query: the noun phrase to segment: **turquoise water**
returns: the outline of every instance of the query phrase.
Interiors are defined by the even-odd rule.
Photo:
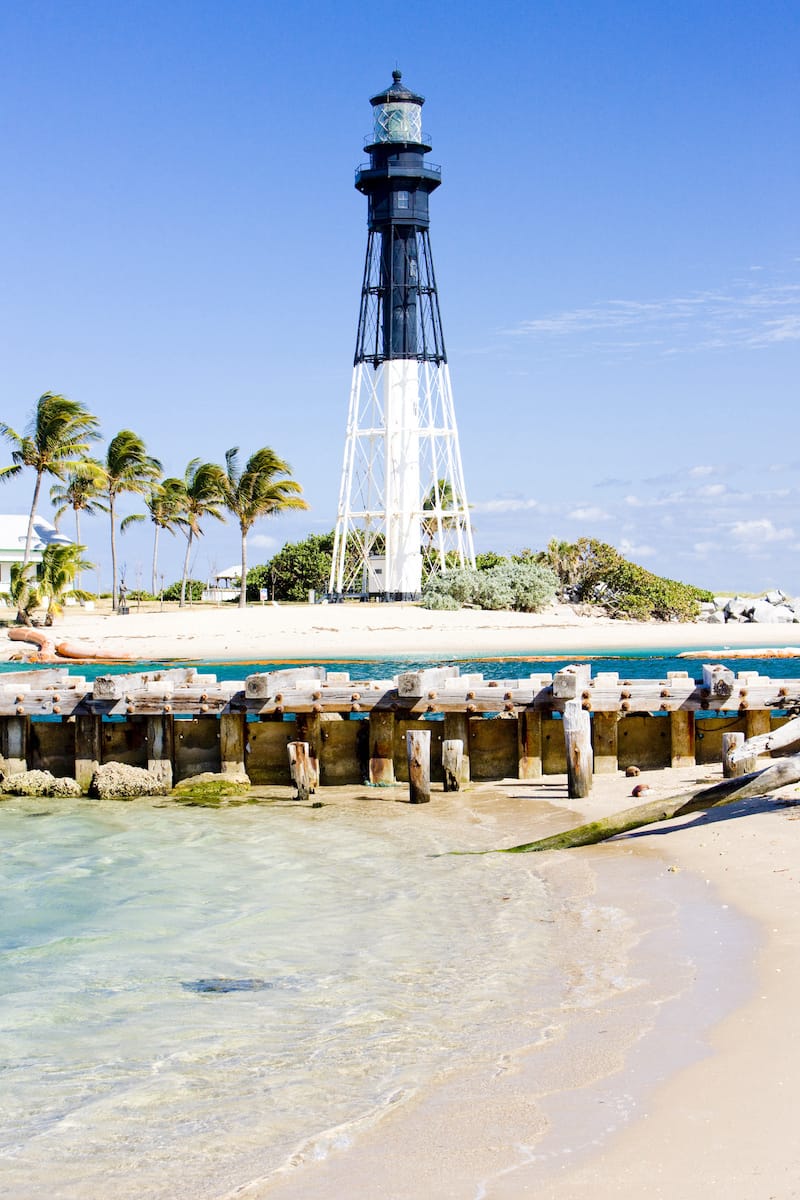
[[[317,660],[330,671],[349,671],[352,678],[388,678],[400,672],[438,665],[457,665],[462,673],[479,672],[489,679],[505,679],[524,678],[531,674],[552,673],[569,664],[579,661],[591,661],[593,671],[617,671],[621,678],[664,678],[668,671],[687,671],[691,676],[700,678],[702,665],[699,660],[681,658],[679,649],[655,652],[648,651],[634,652],[625,655],[597,654],[590,650],[572,653],[562,658],[513,655],[497,657],[445,658],[436,655],[348,660]],[[191,662],[200,672],[214,674],[221,679],[241,679],[252,673],[279,669],[309,660],[285,660],[270,662]],[[774,678],[794,678],[800,675],[800,661],[796,658],[753,658],[732,659],[729,664],[735,672],[756,670]],[[179,665],[174,662],[138,662],[134,664],[63,664],[72,674],[94,679],[96,675],[158,669]],[[48,665],[0,663],[0,672],[36,669],[48,670]]]
[[[268,1175],[293,1155],[320,1157],[389,1107],[425,1088],[467,1055],[492,1060],[513,1045],[522,1004],[535,1031],[558,1000],[562,983],[547,966],[552,901],[532,864],[506,857],[434,857],[456,840],[473,844],[492,835],[476,814],[473,834],[454,818],[444,797],[423,812],[370,794],[316,809],[276,803],[219,810],[185,809],[152,802],[121,804],[5,801],[0,809],[3,831],[0,983],[3,1077],[0,1092],[0,1195],[17,1198],[216,1197],[251,1177]]]

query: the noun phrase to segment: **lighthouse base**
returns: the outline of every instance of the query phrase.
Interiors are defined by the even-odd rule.
[[[380,363],[358,362],[354,368],[329,591],[332,595],[393,600],[418,600],[425,580],[431,574],[461,567],[474,567],[474,551],[455,420],[449,371],[446,363],[400,359]]]

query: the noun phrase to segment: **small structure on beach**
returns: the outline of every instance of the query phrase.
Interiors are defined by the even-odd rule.
[[[408,89],[395,69],[391,86],[371,99],[375,124],[367,149],[371,159],[356,170],[355,186],[368,200],[368,237],[329,590],[336,596],[355,594],[388,600],[416,599],[420,596],[424,562],[434,573],[455,566],[474,566],[472,535],[429,234],[429,195],[441,184],[441,168],[424,160],[431,148],[421,126],[424,98]]]
[[[217,573],[213,578],[213,582],[204,589],[201,599],[205,601],[218,603],[238,600],[241,588],[241,565],[236,564]]]
[[[11,580],[11,568],[13,564],[21,564],[23,560],[29,519],[28,515],[14,514],[0,514],[0,602],[9,595]],[[42,517],[37,515],[33,523],[33,536],[30,559],[35,564],[41,563],[43,550],[50,544],[69,545],[72,540],[59,532],[54,525]]]

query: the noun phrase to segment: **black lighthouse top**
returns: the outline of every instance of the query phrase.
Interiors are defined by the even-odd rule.
[[[403,85],[401,72],[395,69],[391,86],[371,98],[374,119],[373,130],[366,147],[371,159],[356,170],[355,187],[368,198],[368,243],[355,362],[368,362],[376,366],[388,360],[403,359],[441,363],[446,361],[429,240],[429,196],[441,183],[441,168],[424,160],[431,148],[421,127],[424,98]]]
[[[441,182],[441,168],[425,162],[424,156],[431,150],[422,129],[422,107],[425,98],[413,92],[402,83],[401,71],[395,69],[391,86],[371,98],[373,109],[373,131],[367,147],[371,161],[356,170],[355,187],[369,198],[368,226],[372,230],[385,230],[389,224],[402,224],[425,228],[429,225],[428,196]]]

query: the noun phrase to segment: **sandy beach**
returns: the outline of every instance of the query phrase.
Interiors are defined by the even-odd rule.
[[[427,1098],[425,1104],[387,1116],[352,1148],[261,1190],[255,1185],[235,1195],[314,1199],[358,1194],[366,1200],[409,1200],[413,1197],[563,1200],[724,1195],[732,1200],[786,1200],[800,1195],[800,1152],[794,1132],[794,1094],[800,1074],[800,1040],[795,1023],[795,1000],[800,984],[800,941],[797,789],[788,790],[782,803],[755,801],[661,826],[574,854],[593,870],[614,904],[636,917],[643,869],[664,888],[691,883],[703,892],[701,937],[709,948],[710,978],[664,1027],[626,1045],[624,1038],[601,1050],[588,1037],[581,1050],[592,1067],[543,1097],[535,1052],[480,1096],[470,1094],[469,1083]],[[468,611],[433,613],[410,606],[349,605],[264,607],[131,613],[125,617],[69,609],[52,635],[88,652],[145,660],[260,661],[422,656],[564,655],[641,649],[702,650],[780,648],[794,644],[793,626],[641,624],[587,616],[560,605],[538,615]],[[570,802],[551,789],[541,794],[554,809],[549,820],[566,826],[628,806],[631,781],[621,776],[598,777],[590,799]],[[655,793],[666,795],[715,775],[715,768],[649,773]],[[738,914],[751,931],[741,942],[716,944],[716,913],[724,930],[730,913]],[[594,1131],[597,1111],[617,1097],[619,1113]],[[669,961],[652,962],[653,978],[664,979],[673,967]],[[9,660],[21,647],[2,638],[1,658]],[[580,1136],[581,1121],[594,1110],[586,1142]],[[539,1156],[542,1111],[550,1125]],[[523,785],[505,784],[510,803]],[[534,832],[520,827],[521,841]]]
[[[349,604],[252,606],[243,611],[235,607],[174,607],[162,612],[156,606],[120,616],[107,612],[68,608],[49,633],[55,643],[67,642],[74,651],[109,657],[126,656],[141,660],[266,661],[300,658],[310,660],[415,655],[434,655],[443,657],[562,654],[650,649],[778,648],[800,643],[800,630],[791,625],[728,624],[724,625],[621,621],[583,613],[568,605],[555,605],[538,614],[468,610],[437,612],[410,605]],[[24,648],[0,637],[0,657],[7,660]]]

